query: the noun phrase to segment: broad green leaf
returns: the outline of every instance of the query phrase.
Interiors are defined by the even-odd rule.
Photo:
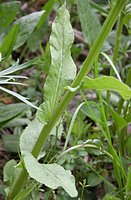
[[[47,18],[51,11],[54,5],[55,1],[56,0],[49,0],[45,5],[43,8],[44,12],[45,11],[38,23],[35,30],[33,32],[29,38],[28,42],[27,43],[29,47],[30,47],[32,51],[34,51],[39,48],[38,42],[39,43],[41,43],[45,34],[47,30],[48,25],[48,21]]]
[[[3,137],[3,141],[4,147],[7,151],[11,152],[16,153],[18,153],[19,149],[19,140],[20,136],[16,135],[8,134],[10,135],[3,135],[2,139]]]
[[[18,25],[14,25],[13,27],[4,39],[0,47],[0,52],[2,53],[2,57],[7,59],[10,55],[12,51],[16,41],[19,29],[19,26]]]
[[[0,106],[0,127],[6,123],[13,119],[24,111],[28,109],[29,107],[28,105],[21,103],[14,103],[16,104],[4,105]]]
[[[9,192],[14,183],[20,174],[21,169],[19,168],[15,168],[15,167],[17,164],[15,160],[11,160],[9,161],[8,161],[4,167],[4,171],[3,172],[4,176],[4,180],[6,185],[7,186],[9,187],[6,187],[5,191],[7,196]]]
[[[126,186],[125,185],[126,192],[126,196],[127,196],[131,197],[131,165],[128,170],[128,174]]]
[[[24,155],[27,153],[31,153],[35,143],[43,127],[43,124],[41,123],[36,119],[34,119],[25,129],[23,132],[23,133],[20,138],[20,144],[21,154]]]
[[[92,172],[90,172],[87,177],[88,181],[88,185],[92,187],[99,185],[102,181],[102,180],[96,173]]]
[[[84,80],[84,82],[82,86],[83,89],[87,89],[104,90],[111,90],[119,93],[125,100],[129,100],[131,97],[131,90],[127,85],[115,78],[110,76],[111,77],[105,76],[103,76],[98,78],[92,79],[88,77],[85,77]]]
[[[36,59],[30,60],[29,61],[19,65],[19,60],[14,64],[10,67],[2,71],[0,71],[0,76],[3,76],[8,75],[23,69],[30,67],[35,64],[37,64],[38,60],[38,58],[34,58]]]
[[[112,108],[106,103],[107,108],[108,108],[112,115],[115,121],[115,123],[118,129],[120,130],[124,128],[126,125],[127,127],[128,122],[127,124],[127,121],[116,112],[115,112],[113,108]]]
[[[99,105],[92,101],[88,101],[90,102],[84,104],[81,109],[82,112],[91,119],[97,122],[101,120],[101,111]]]
[[[14,1],[12,2],[0,4],[0,34],[3,34],[8,29],[10,25],[13,21],[18,13],[19,13],[20,9],[20,1]]]
[[[12,179],[12,175],[14,171],[14,166],[16,166],[16,164],[17,164],[15,160],[11,160],[9,161],[8,161],[4,167],[4,172],[3,170],[4,178],[5,183],[6,182],[10,182]]]
[[[24,44],[28,39],[34,30],[36,26],[44,12],[45,11],[38,11],[40,12],[35,12],[20,18],[21,19],[18,19],[15,23],[19,25],[20,29],[19,34],[17,38],[16,43],[14,49],[14,50],[18,48]]]
[[[44,98],[45,102],[41,105],[42,113],[41,111],[37,113],[37,115],[38,119],[44,123],[48,121],[52,114],[52,112],[57,105],[60,100],[61,97],[64,92],[64,87],[72,80],[73,80],[76,74],[76,68],[74,63],[71,57],[71,54],[70,49],[74,39],[73,30],[70,23],[70,17],[68,12],[64,4],[59,10],[57,14],[56,18],[52,26],[52,31],[50,39],[51,62],[51,65],[48,76],[45,83],[44,92]]]
[[[40,44],[41,44],[45,35],[47,31],[48,25],[48,21],[46,20],[47,21],[43,22],[42,26],[40,28],[36,28],[30,36],[27,42],[28,47],[30,48],[32,52],[35,52],[39,47],[40,49]]]
[[[77,191],[75,185],[75,181],[74,177],[69,170],[65,170],[64,168],[57,164],[56,163],[52,164],[42,164],[38,163],[36,159],[30,154],[26,154],[26,155],[24,158],[25,165],[28,172],[31,177],[37,181],[45,185],[50,188],[55,189],[59,188],[57,187],[61,187],[72,197],[76,197],[77,195]]]
[[[30,120],[26,118],[22,118],[18,116],[18,117],[13,119],[2,126],[2,128],[7,128],[16,127],[16,123],[17,125],[17,127],[26,126],[30,123]]]
[[[92,46],[100,30],[101,26],[99,21],[97,17],[92,9],[90,5],[89,0],[77,0],[78,12],[80,19],[81,24],[83,32],[85,37],[89,43],[90,47]]]

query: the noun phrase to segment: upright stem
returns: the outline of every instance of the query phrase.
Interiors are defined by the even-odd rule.
[[[119,4],[115,4],[117,5],[113,7],[108,16],[97,38],[88,55],[88,56],[83,64],[81,69],[78,74],[72,85],[72,87],[76,87],[80,84],[83,79],[84,76],[87,75],[91,68],[102,46],[105,40],[113,26],[120,12],[125,4],[125,0],[121,0],[120,2],[119,0]],[[65,109],[68,105],[72,98],[74,97],[75,93],[67,92],[66,93],[59,105],[58,105],[53,113],[49,122],[48,124],[44,126],[36,142],[32,151],[32,154],[36,157],[38,156],[41,149],[47,137],[57,121]]]
[[[113,60],[113,64],[116,66],[117,65],[117,61],[119,49],[120,44],[121,36],[123,25],[123,13],[121,10],[121,15],[119,16],[117,30],[116,36],[116,40],[114,50]],[[111,93],[108,91],[107,94],[107,102],[111,101],[110,100]],[[111,68],[110,73],[111,77],[112,76],[114,75],[114,71],[113,68]]]
[[[81,82],[83,78],[90,70],[102,46],[113,26],[120,13],[124,6],[126,2],[125,0],[119,0],[119,3],[116,3],[116,5],[112,7],[112,8],[100,32],[94,44],[91,49],[89,54],[82,66],[82,67],[72,85],[72,87],[74,87],[78,86]],[[49,122],[44,126],[36,142],[32,151],[33,156],[36,157],[38,156],[44,143],[50,132],[65,109],[68,105],[72,98],[74,97],[75,93],[70,93],[72,92],[67,91],[63,98],[54,111],[51,117]],[[18,181],[13,185],[16,186],[17,184],[17,194],[22,188],[22,186],[27,179],[23,177],[23,178],[20,179],[19,177]],[[12,187],[12,189],[8,197],[12,200],[16,195],[16,188],[14,187]]]
[[[123,25],[123,11],[122,11],[118,21],[118,25],[117,32],[116,41],[114,49],[113,62],[116,67],[118,55],[120,43],[122,31]]]

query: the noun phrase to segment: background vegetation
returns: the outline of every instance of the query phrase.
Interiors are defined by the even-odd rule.
[[[72,199],[89,200],[103,199],[108,200],[130,200],[131,196],[131,101],[131,65],[130,61],[131,57],[131,4],[130,0],[114,0],[110,1],[102,0],[41,0],[33,1],[0,1],[0,60],[1,64],[0,77],[0,168],[0,199],[17,200],[57,199],[64,200]]]

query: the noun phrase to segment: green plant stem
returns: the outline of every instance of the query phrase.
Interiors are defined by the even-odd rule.
[[[108,13],[108,11],[101,6],[100,6],[96,3],[90,0],[90,3],[92,7],[93,7],[104,14],[105,15],[109,14]]]
[[[117,63],[117,61],[119,49],[121,38],[122,31],[123,25],[123,11],[122,11],[118,21],[118,25],[117,32],[116,41],[114,49],[113,62],[115,66]]]
[[[80,200],[83,200],[84,191],[85,187],[83,185],[82,188],[81,196]]]
[[[73,127],[73,126],[75,122],[75,120],[80,109],[85,103],[86,102],[82,102],[77,108],[72,118],[69,128],[66,138],[66,139],[63,150],[64,152],[66,150],[69,140]]]
[[[116,67],[117,61],[119,50],[120,43],[122,30],[123,26],[123,13],[122,11],[120,16],[119,16],[117,29],[116,40],[114,50],[113,61],[113,63]],[[111,94],[108,90],[107,95],[107,101],[109,104],[110,100]],[[114,71],[112,67],[110,71],[110,76],[113,76],[114,75]]]
[[[105,40],[116,20],[120,12],[125,4],[125,0],[121,0],[118,5],[114,6],[110,12],[99,34],[92,48],[91,49],[89,54],[82,66],[82,67],[72,85],[72,87],[76,87],[80,84],[83,79],[83,78],[90,70],[101,48]],[[32,151],[32,154],[36,157],[38,156],[41,149],[47,137],[59,118],[74,96],[75,94],[76,93],[66,92],[65,96],[63,98],[60,103],[56,108],[53,113],[49,122],[43,128],[36,142]]]
[[[124,200],[123,188],[122,183],[120,172],[119,164],[120,164],[118,155],[117,154],[112,144],[110,131],[109,130],[106,117],[105,115],[105,111],[104,107],[101,93],[99,91],[99,96],[101,107],[102,115],[104,124],[105,134],[107,140],[109,145],[109,149],[111,154],[113,157],[113,163],[115,175],[117,181],[121,196],[122,200]],[[123,168],[121,172],[122,174],[123,176]]]
[[[74,87],[78,86],[81,82],[83,78],[90,70],[103,44],[107,37],[120,13],[124,6],[126,2],[125,0],[119,0],[119,3],[116,3],[116,5],[112,7],[111,11],[110,11],[106,20],[95,42],[90,51],[88,56],[83,64],[81,69],[78,74],[72,85],[72,87]],[[71,101],[75,94],[68,91],[67,91],[63,98],[54,111],[51,117],[49,122],[44,126],[36,142],[32,151],[32,155],[36,158],[39,154],[44,143],[50,132],[65,109],[68,105],[70,101]],[[27,179],[23,177],[24,178],[18,178],[18,182],[14,183],[15,186],[17,185],[17,193],[16,191],[16,187],[11,187],[13,188],[12,189],[9,194],[9,198],[7,199],[13,199],[18,192],[22,189],[22,186]]]

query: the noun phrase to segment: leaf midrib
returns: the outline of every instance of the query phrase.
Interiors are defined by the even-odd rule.
[[[64,27],[64,20],[62,24],[62,28],[63,32],[62,30],[62,36],[61,49],[60,64],[59,70],[60,69],[59,71],[57,85],[54,96],[53,106],[52,106],[54,110],[55,107],[56,102],[57,104],[57,98],[59,89],[58,89],[60,84],[61,74],[62,69],[62,65],[63,61],[62,63],[64,55],[63,51],[64,47],[64,30],[65,32]]]

